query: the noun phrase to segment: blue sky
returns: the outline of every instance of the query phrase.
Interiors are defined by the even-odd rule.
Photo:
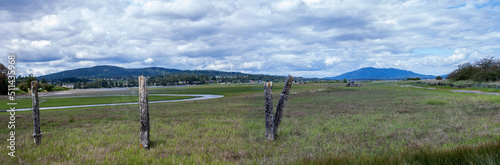
[[[365,67],[404,69],[423,74],[438,75],[449,73],[455,69],[456,65],[486,57],[500,57],[500,1],[420,0],[383,0],[379,1],[311,0],[253,1],[233,0],[212,1],[182,0],[156,1],[132,0],[42,1],[20,0],[0,0],[0,45],[1,63],[5,64],[9,53],[17,54],[17,73],[22,75],[33,74],[38,76],[70,69],[100,65],[114,65],[127,68],[158,67],[192,70],[206,69],[249,73],[311,77],[329,77]]]

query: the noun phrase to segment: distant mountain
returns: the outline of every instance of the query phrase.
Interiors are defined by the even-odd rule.
[[[211,70],[188,70],[168,69],[159,67],[155,67],[134,69],[130,69],[114,66],[109,66],[106,65],[102,66],[96,66],[88,68],[82,68],[64,71],[38,77],[36,78],[40,79],[44,78],[50,81],[62,81],[70,83],[74,83],[80,81],[87,81],[90,79],[107,79],[111,78],[118,79],[127,79],[131,76],[133,77],[143,75],[148,77],[151,79],[155,79],[159,81],[173,81],[173,79],[180,81],[198,81],[198,79],[208,80],[209,78],[214,77],[219,81],[226,82],[249,82],[250,80],[255,81],[271,81],[275,82],[284,81],[285,76],[281,76],[257,74],[250,74],[238,72],[230,72]],[[321,79],[315,78],[309,78],[295,77],[294,80],[299,81],[316,81]]]
[[[144,68],[136,69],[128,69],[120,67],[114,66],[102,65],[104,66],[96,66],[88,68],[82,68],[71,70],[64,71],[56,73],[40,76],[40,79],[43,78],[50,80],[51,79],[59,79],[75,77],[78,78],[108,78],[120,76],[140,76],[138,75],[151,76],[158,75],[168,73],[172,73],[181,72],[182,70],[173,69],[169,69],[157,67]]]
[[[422,79],[433,79],[437,76],[419,74],[409,71],[392,68],[379,68],[367,67],[365,68],[361,68],[361,69],[350,72],[345,73],[341,75],[333,77],[325,77],[325,79],[341,80],[345,79],[350,80],[398,80],[410,78],[414,78],[418,77]]]

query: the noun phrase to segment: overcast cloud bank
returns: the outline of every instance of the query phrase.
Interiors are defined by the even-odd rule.
[[[408,70],[422,74],[439,75],[448,73],[455,69],[457,64],[473,61],[483,57],[500,57],[500,1],[426,1],[422,0],[342,1],[310,0],[256,1],[205,1],[185,0],[163,1],[122,0],[54,1],[35,2],[28,0],[0,1],[0,54],[5,55],[0,62],[6,64],[8,53],[14,53],[18,56],[17,70],[21,75],[33,74],[38,76],[70,69],[100,65],[114,65],[129,68],[150,67],[154,66],[187,70],[202,69],[262,74],[283,75],[289,74],[305,77],[330,77],[364,67],[393,68]]]

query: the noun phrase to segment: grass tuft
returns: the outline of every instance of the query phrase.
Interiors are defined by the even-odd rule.
[[[428,100],[425,102],[429,105],[444,105],[448,104],[448,102],[440,100]]]
[[[352,156],[336,157],[334,156],[321,159],[305,159],[296,164],[306,164],[310,165],[323,164],[369,164],[373,165],[398,164],[429,164],[464,165],[472,164],[483,165],[495,165],[500,164],[500,142],[493,142],[491,143],[476,145],[464,145],[449,149],[440,150],[436,150],[429,147],[424,147],[403,151],[403,153],[399,155],[366,156],[365,155],[357,156]]]

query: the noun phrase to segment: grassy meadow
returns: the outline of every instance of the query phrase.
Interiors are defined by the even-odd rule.
[[[0,132],[0,146],[0,160],[5,164],[265,164],[500,164],[500,96],[458,93],[441,90],[431,90],[401,87],[395,82],[363,83],[363,87],[344,87],[345,84],[293,84],[276,140],[270,142],[264,138],[264,91],[262,85],[208,85],[180,88],[149,88],[148,93],[183,94],[222,94],[226,97],[216,99],[181,102],[150,104],[151,143],[152,147],[148,150],[141,149],[139,145],[140,122],[138,105],[48,110],[41,111],[41,119],[42,145],[35,146],[32,139],[33,124],[31,112],[16,112],[16,158],[8,157],[8,132],[7,125],[10,115],[4,112],[0,114],[0,123],[4,123]],[[273,95],[275,110],[283,84],[274,85]]]
[[[484,82],[466,81],[461,81],[441,80],[423,80],[425,81],[420,81],[425,84],[419,84],[415,83],[418,81],[409,81],[412,83],[407,83],[415,86],[428,87],[450,90],[473,90],[485,92],[500,92],[500,88],[496,87],[497,88],[491,88],[479,86],[468,87],[462,88],[457,88],[456,86],[461,85],[473,84],[476,85],[480,84],[485,85],[500,85],[500,82]],[[432,86],[424,83],[429,83],[430,83],[434,84],[439,82],[442,83],[447,83],[447,84],[451,83],[455,85],[455,86],[456,87],[444,86]]]
[[[84,105],[100,104],[119,103],[123,103],[138,102],[138,95],[136,96],[87,96],[65,97],[39,97],[39,103],[40,107],[53,107],[61,106]],[[148,99],[150,101],[175,100],[194,98],[189,96],[149,96]],[[26,108],[32,108],[32,101],[31,97],[16,98],[17,105],[16,107],[17,109]],[[0,110],[7,110],[10,106],[6,104],[13,101],[3,99],[5,100],[0,100]]]

